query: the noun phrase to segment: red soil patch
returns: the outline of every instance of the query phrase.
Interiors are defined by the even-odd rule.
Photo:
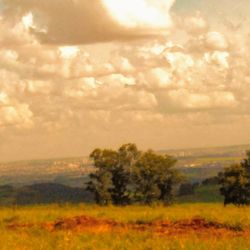
[[[81,216],[76,216],[78,217],[68,218],[63,218],[51,223],[44,224],[41,226],[50,231],[66,230],[67,231],[83,231],[100,232],[109,231],[121,224],[111,220],[98,219],[93,217]]]
[[[206,220],[202,218],[194,218],[190,220],[182,220],[174,222],[164,221],[160,221],[146,224],[142,225],[135,224],[134,229],[146,231],[150,230],[158,234],[171,236],[195,234],[201,236],[211,236],[215,237],[216,236],[220,237],[227,236],[242,236],[246,233],[243,229],[216,222]]]
[[[20,229],[27,228],[38,227],[42,228],[51,232],[58,231],[72,231],[81,233],[88,232],[98,233],[114,231],[119,232],[126,232],[130,230],[150,232],[165,236],[187,236],[193,234],[200,236],[209,237],[226,237],[249,236],[249,232],[245,231],[239,227],[235,227],[220,223],[206,220],[202,218],[194,218],[190,220],[182,220],[174,222],[166,221],[159,221],[147,223],[122,223],[111,220],[100,219],[92,217],[82,216],[76,216],[78,217],[67,218],[63,218],[51,223],[36,224],[9,224],[8,227],[10,229]]]

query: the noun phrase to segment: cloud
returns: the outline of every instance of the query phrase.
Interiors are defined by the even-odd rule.
[[[182,29],[188,34],[193,36],[197,36],[203,34],[207,32],[209,28],[209,25],[205,18],[202,16],[201,12],[197,11],[194,15],[190,15],[182,17],[177,16],[176,19],[178,26],[178,28]]]
[[[184,139],[183,146],[196,134],[216,143],[233,136],[233,142],[239,141],[237,131],[241,128],[241,137],[242,141],[249,134],[250,116],[249,108],[250,102],[249,37],[244,33],[236,33],[229,30],[219,30],[203,18],[202,13],[190,14],[181,18],[181,24],[175,26],[173,34],[158,39],[158,34],[162,34],[162,16],[155,24],[143,16],[138,19],[137,8],[128,8],[121,5],[109,7],[102,2],[95,6],[96,1],[65,1],[60,5],[58,1],[6,0],[9,8],[0,14],[0,126],[0,135],[6,142],[6,151],[0,147],[2,154],[13,156],[12,149],[18,154],[21,146],[28,157],[34,141],[38,144],[37,155],[52,153],[54,146],[59,154],[82,154],[82,150],[87,153],[95,146],[107,146],[130,141],[138,141],[153,147],[163,147],[175,145],[180,146],[178,137]],[[159,11],[158,4],[165,1],[149,1],[138,1],[138,5],[145,9],[146,14],[153,17],[158,10],[160,14],[166,13],[166,24],[168,23],[170,0]],[[85,18],[82,14],[88,7],[91,15],[102,8],[103,12],[95,18],[90,18],[88,23],[84,23]],[[133,37],[133,41],[126,40],[126,43],[104,43],[88,45],[84,43],[127,39]],[[122,11],[125,7],[120,19],[113,14]],[[150,37],[155,39],[138,40],[135,38]],[[103,26],[100,32],[94,22]],[[196,146],[200,139],[195,137]],[[147,9],[150,4],[156,7]],[[66,145],[62,151],[60,145]],[[85,44],[77,47],[77,43]],[[211,134],[204,132],[209,129]],[[72,143],[78,146],[71,147]],[[88,24],[89,28],[84,30]]]
[[[1,127],[5,126],[7,127],[11,126],[23,129],[31,128],[33,125],[32,118],[33,114],[27,104],[18,104],[15,106],[7,106],[0,108],[0,117],[1,117],[0,121],[0,125]]]
[[[179,90],[174,90],[169,92],[169,96],[171,101],[177,106],[181,107],[185,109],[193,109],[197,110],[204,109],[209,109],[231,107],[237,105],[237,102],[233,93],[229,92],[224,92],[226,91],[207,93],[209,94],[201,93],[191,93],[187,90],[185,89],[181,89]]]
[[[197,37],[194,37],[188,40],[187,45],[187,49],[192,53],[200,53],[218,51],[226,51],[230,50],[230,46],[229,42],[225,36],[225,35],[220,32],[214,31],[212,32],[210,31]]]
[[[41,42],[49,44],[64,44],[68,45],[81,44],[119,40],[125,40],[157,37],[166,34],[172,25],[171,18],[169,12],[175,0],[162,1],[161,8],[152,1],[142,0],[87,0],[56,0],[52,1],[46,0],[4,0],[5,5],[7,6],[6,17],[10,15],[19,16],[23,20],[25,27],[30,29],[31,33],[35,35]]]
[[[206,34],[205,39],[205,44],[209,49],[214,50],[220,50],[224,51],[228,49],[229,45],[224,35],[218,32],[210,32]]]

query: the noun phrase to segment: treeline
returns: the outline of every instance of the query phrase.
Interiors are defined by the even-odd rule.
[[[238,206],[250,204],[250,151],[247,152],[247,158],[238,164],[234,164],[227,168],[216,176],[205,180],[201,183],[191,183],[183,182],[184,179],[178,170],[174,168],[177,161],[173,156],[158,154],[150,150],[145,152],[139,151],[135,144],[125,144],[117,150],[97,149],[92,152],[90,156],[93,162],[96,171],[89,176],[90,180],[87,184],[87,190],[92,193],[97,204],[104,205],[112,204],[119,205],[124,205],[136,203],[149,204],[159,201],[167,204],[171,204],[175,195],[183,196],[184,195],[192,195],[199,186],[214,185],[220,185],[219,191],[224,198],[224,205],[233,204]],[[177,193],[175,188],[178,184],[179,190]]]
[[[145,152],[139,151],[135,144],[125,144],[116,151],[115,150],[97,149],[92,152],[90,156],[95,167],[95,172],[90,175],[90,180],[87,184],[87,190],[91,191],[94,195],[96,203],[102,205],[114,204],[117,205],[125,205],[135,203],[151,204],[158,201],[169,204],[173,201],[174,193],[174,186],[180,182],[181,178],[180,174],[174,167],[176,163],[176,159],[168,155],[160,155],[150,150]]]
[[[250,151],[247,151],[247,156],[242,162],[238,164],[234,164],[224,170],[224,172],[219,173],[218,177],[219,181],[219,183],[221,186],[220,191],[221,193],[224,197],[224,205],[230,204],[234,204],[238,206],[246,205],[250,205]]]

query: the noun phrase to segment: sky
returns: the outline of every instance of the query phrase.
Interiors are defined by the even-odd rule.
[[[0,0],[0,161],[61,157],[88,155],[94,148],[116,148],[124,143],[135,142],[141,150],[151,148],[155,150],[166,149],[218,146],[237,144],[246,144],[250,142],[250,44],[249,19],[250,1],[245,0],[100,0]]]

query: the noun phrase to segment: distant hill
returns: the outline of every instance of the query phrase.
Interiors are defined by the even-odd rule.
[[[83,188],[72,188],[64,185],[53,183],[40,183],[19,188],[15,188],[8,185],[0,186],[0,206],[26,205],[59,204],[63,204],[67,203],[71,204],[78,203],[90,203],[94,202],[93,196]],[[195,189],[194,193],[180,196],[177,195],[175,201],[178,203],[201,202],[206,203],[223,202],[223,197],[219,193],[219,185],[211,183],[205,184],[201,183]]]
[[[0,205],[22,205],[43,204],[47,204],[58,203],[56,204],[65,203],[74,203],[89,202],[93,200],[91,194],[82,188],[74,188],[59,184],[53,183],[40,183],[19,188],[15,188],[11,186],[0,186]]]
[[[192,158],[201,157],[244,157],[245,155],[246,150],[250,150],[250,144],[246,144],[244,145],[239,145],[225,146],[217,147],[197,148],[185,149],[161,150],[158,152],[165,153],[178,157],[176,158],[189,158],[194,157]]]
[[[17,187],[34,184],[36,183],[55,182],[61,184],[65,184],[74,187],[82,187],[84,184],[84,180],[85,176],[92,172],[93,172],[93,168],[88,158],[89,157],[76,157],[74,158],[51,159],[45,160],[37,160],[14,162],[4,163],[0,163],[0,185],[11,185]]]

